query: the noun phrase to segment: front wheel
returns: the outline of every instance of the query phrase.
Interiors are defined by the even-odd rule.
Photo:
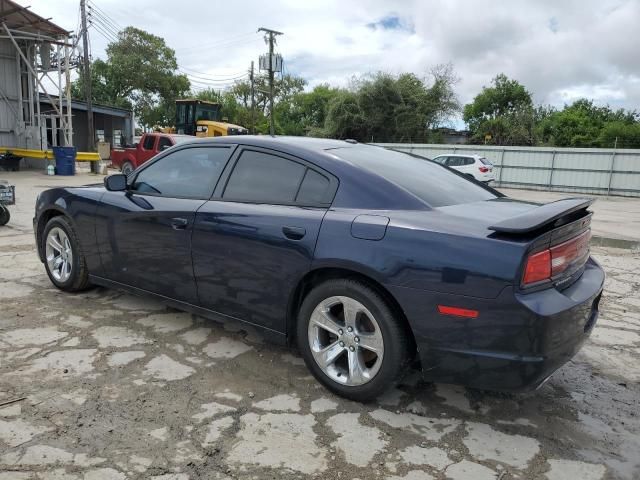
[[[356,280],[340,279],[326,281],[314,288],[305,298],[300,309],[297,326],[298,346],[307,366],[318,380],[334,393],[356,401],[370,401],[395,384],[407,366],[410,358],[410,341],[401,321],[394,314],[385,300],[374,290],[367,285]]]
[[[121,168],[121,173],[128,176],[129,175],[134,171],[134,167],[132,163],[128,161],[124,162]]]
[[[57,216],[48,221],[44,230],[42,240],[42,247],[45,254],[45,268],[52,283],[59,289],[70,292],[84,291],[89,286],[88,273],[85,258],[75,231],[69,220],[62,216]]]

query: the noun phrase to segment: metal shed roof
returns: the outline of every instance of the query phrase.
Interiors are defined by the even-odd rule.
[[[118,107],[98,104],[93,103],[93,112],[124,118],[132,116],[132,111]],[[74,99],[71,102],[71,106],[72,110],[87,111],[87,106],[86,102]],[[44,94],[40,93],[39,98],[40,102],[51,105],[50,99]]]
[[[69,32],[48,20],[29,10],[29,7],[24,7],[11,0],[0,0],[0,24],[4,23],[9,29],[34,34],[41,34],[54,37],[68,36]]]

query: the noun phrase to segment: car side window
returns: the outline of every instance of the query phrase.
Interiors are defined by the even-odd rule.
[[[328,198],[330,191],[330,180],[325,176],[311,169],[307,169],[303,180],[296,198],[296,202],[307,205],[327,204],[332,200]]]
[[[444,156],[440,156],[442,157],[437,157],[432,160],[439,164],[446,165],[447,163],[448,157]]]
[[[460,157],[454,157],[450,156],[449,158],[448,156],[447,166],[452,167],[454,167],[461,166]]]
[[[230,176],[223,195],[224,199],[239,201],[261,203],[286,204],[294,203],[297,194],[306,169],[305,165],[274,155],[250,150],[246,150],[240,156]]]
[[[209,199],[229,157],[231,149],[227,147],[195,147],[180,150],[170,153],[142,169],[133,182],[131,190],[137,193],[179,198]]]
[[[167,137],[160,137],[158,144],[158,151],[162,151],[172,146],[173,146],[172,141]]]
[[[157,136],[151,135],[147,135],[144,140],[143,147],[146,150],[153,150],[156,137]]]
[[[473,165],[475,162],[474,158],[468,157],[464,157],[463,159],[464,161],[464,166]]]

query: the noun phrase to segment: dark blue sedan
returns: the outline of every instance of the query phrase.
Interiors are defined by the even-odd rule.
[[[515,201],[444,166],[416,156],[349,141],[304,138],[228,137],[185,142],[164,152],[129,175],[107,176],[104,185],[46,190],[38,197],[34,222],[39,255],[53,284],[70,293],[96,284],[156,297],[174,306],[203,316],[236,319],[262,328],[272,338],[283,343],[296,343],[310,370],[321,383],[342,396],[361,401],[372,400],[418,363],[426,380],[456,383],[484,389],[519,391],[536,388],[578,351],[596,322],[605,272],[589,255],[591,200],[574,198],[542,205]]]

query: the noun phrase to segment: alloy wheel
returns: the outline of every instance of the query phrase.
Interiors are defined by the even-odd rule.
[[[51,274],[56,281],[64,283],[70,278],[73,264],[73,253],[68,235],[61,228],[55,227],[49,231],[46,240],[46,260]]]
[[[352,298],[344,296],[332,296],[320,302],[313,311],[308,326],[308,339],[312,355],[317,364],[328,377],[338,383],[349,386],[364,385],[373,379],[381,367],[384,354],[384,341],[380,327],[374,316],[363,304]]]

